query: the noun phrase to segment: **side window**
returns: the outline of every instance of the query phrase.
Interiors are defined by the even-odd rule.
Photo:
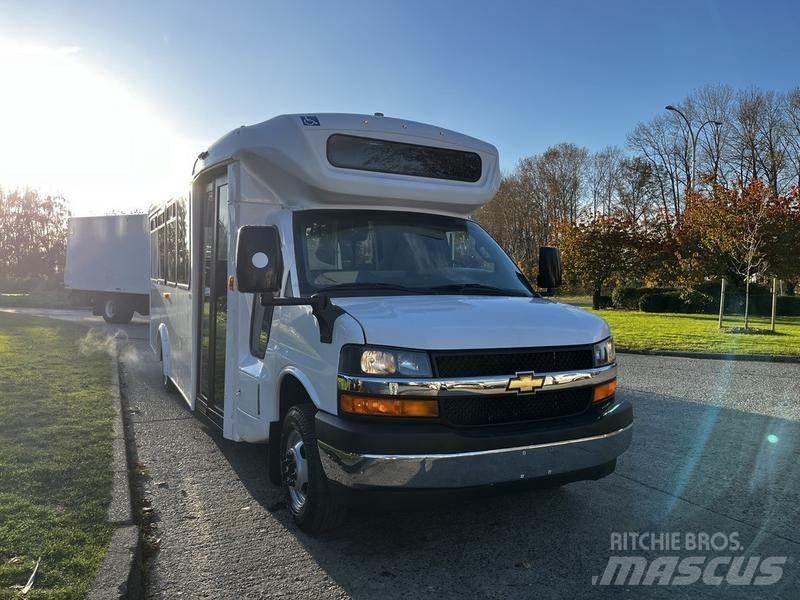
[[[166,216],[167,220],[166,229],[165,275],[167,282],[174,284],[176,281],[176,231],[175,204],[172,204],[167,207]]]
[[[270,334],[274,306],[262,306],[260,294],[257,294],[254,298],[253,310],[251,322],[250,349],[252,354],[260,358],[264,358],[266,352]]]
[[[151,230],[150,237],[150,241],[151,279],[158,281],[163,280],[164,274],[163,268],[164,262],[164,219],[163,212],[159,212],[151,218],[150,225]]]
[[[190,281],[190,231],[189,216],[186,198],[181,198],[176,202],[177,252],[177,284],[189,286]]]
[[[154,215],[150,220],[150,275],[151,279],[156,279],[158,271],[158,252],[157,233],[156,226],[157,220]]]
[[[165,256],[166,242],[165,238],[164,219],[164,215],[162,212],[158,217],[159,228],[158,229],[158,252],[159,258],[158,262],[159,266],[158,273],[158,279],[164,282],[166,261]]]

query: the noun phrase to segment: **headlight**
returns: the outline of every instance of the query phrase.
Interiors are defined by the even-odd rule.
[[[615,347],[613,339],[610,337],[596,344],[593,346],[594,366],[597,367],[604,366],[614,363],[616,358]]]
[[[340,366],[340,371],[345,374],[352,375],[371,375],[401,377],[432,377],[432,370],[430,360],[426,352],[389,348],[362,346],[346,346],[342,351]]]

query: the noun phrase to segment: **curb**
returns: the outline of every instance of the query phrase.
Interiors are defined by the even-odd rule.
[[[114,530],[105,558],[88,591],[87,599],[117,599],[135,600],[141,596],[142,586],[142,554],[138,527],[133,518],[132,499],[126,441],[121,402],[118,347],[115,341],[112,354],[111,391],[114,408],[112,445],[113,449],[112,468],[113,477],[110,503],[107,515],[108,521]]]
[[[618,347],[616,352],[626,354],[687,358],[720,360],[750,362],[762,362],[800,364],[800,356],[770,355],[751,355],[716,353],[691,352],[687,351],[670,351],[648,350],[629,349]]]

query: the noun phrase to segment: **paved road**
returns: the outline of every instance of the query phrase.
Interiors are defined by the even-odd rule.
[[[621,355],[621,391],[636,407],[636,429],[632,448],[620,459],[616,474],[598,482],[581,482],[559,489],[480,498],[409,511],[361,510],[352,514],[343,528],[315,540],[295,528],[277,490],[268,483],[264,471],[264,447],[229,442],[188,412],[180,398],[160,391],[159,366],[150,353],[143,325],[130,325],[123,351],[122,376],[139,459],[144,465],[143,489],[154,511],[161,550],[148,562],[148,598],[271,598],[275,597],[354,598],[483,597],[564,598],[604,596],[712,598],[749,597],[798,598],[800,587],[800,365],[737,362]],[[592,577],[601,575],[612,553],[609,540],[613,532],[737,533],[749,556],[789,556],[781,581],[767,588],[703,585],[628,588],[592,586]],[[723,555],[727,552],[652,552],[641,552],[649,559],[660,556]]]

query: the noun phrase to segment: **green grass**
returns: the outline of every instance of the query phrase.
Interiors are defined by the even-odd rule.
[[[800,356],[800,317],[778,317],[776,321],[776,335],[762,335],[726,333],[718,329],[718,317],[714,315],[660,314],[621,310],[600,310],[595,312],[609,323],[617,345],[619,349],[705,352],[748,355],[769,355]],[[723,323],[724,327],[743,326],[743,318],[739,316],[728,316]],[[769,318],[756,317],[751,319],[751,327],[769,329]]]
[[[25,584],[39,556],[41,560],[33,588],[25,598],[82,598],[102,561],[112,530],[106,522],[106,512],[110,500],[112,441],[111,369],[110,356],[99,348],[100,344],[87,344],[86,330],[80,326],[20,315],[0,313],[0,598],[18,598],[19,594],[11,586]]]

